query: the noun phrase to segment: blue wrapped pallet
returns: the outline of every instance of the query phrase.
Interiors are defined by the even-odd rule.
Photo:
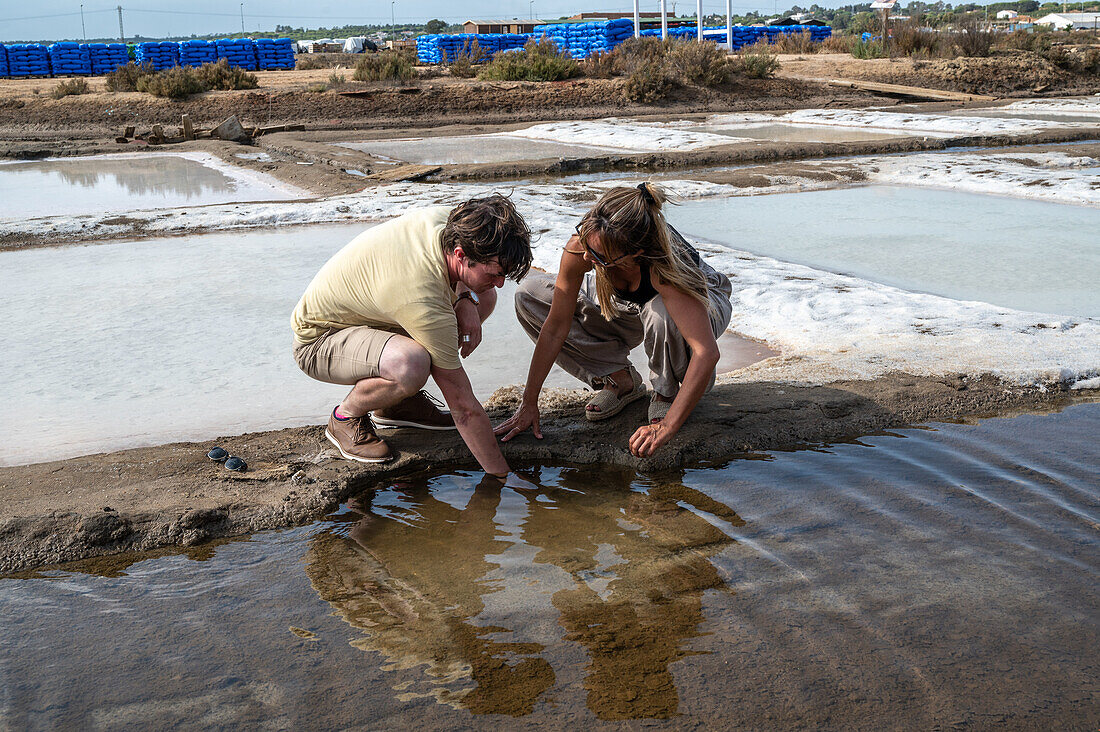
[[[146,42],[137,44],[135,54],[135,62],[139,65],[149,64],[157,71],[179,65],[179,44],[171,42]]]
[[[286,69],[295,69],[295,49],[294,40],[287,38],[272,39],[262,38],[255,41],[257,64],[261,70]]]
[[[0,44],[0,78],[7,77],[8,75],[7,48],[2,44]]]
[[[214,41],[192,39],[179,43],[179,65],[198,68],[206,64],[214,64],[217,60],[217,50]]]
[[[90,51],[87,45],[73,42],[58,42],[48,46],[48,52],[52,73],[56,75],[90,75],[92,71]]]
[[[255,42],[247,37],[239,39],[219,39],[215,41],[218,60],[225,58],[231,67],[236,67],[251,71],[257,70],[258,66]]]
[[[129,62],[129,58],[126,44],[118,43],[110,44],[94,43],[88,45],[92,75],[102,75],[110,73],[120,66],[124,66]]]
[[[47,45],[36,43],[31,44],[14,44],[7,46],[8,75],[12,77],[43,76],[49,76],[51,72]]]

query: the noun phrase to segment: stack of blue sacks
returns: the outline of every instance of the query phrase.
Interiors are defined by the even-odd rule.
[[[236,67],[251,71],[255,71],[258,67],[255,42],[249,38],[242,38],[238,39],[220,39],[215,41],[218,59],[226,58],[231,67]]]
[[[7,48],[2,44],[0,44],[0,77],[7,77],[8,75]]]
[[[137,44],[135,52],[135,62],[139,65],[149,64],[156,70],[162,70],[179,64],[179,44],[172,42],[146,42]]]
[[[418,61],[425,63],[442,63],[452,61],[460,54],[468,52],[475,39],[484,54],[491,55],[491,50],[486,47],[492,43],[488,37],[492,34],[432,34],[417,37],[417,53]]]
[[[73,42],[57,42],[48,47],[50,65],[53,73],[59,75],[88,75],[92,73],[90,52],[87,45]]]
[[[633,21],[629,19],[614,19],[616,20],[595,21],[580,23],[552,24],[535,26],[533,35],[550,39],[557,45],[559,49],[568,53],[574,58],[581,59],[598,52],[609,52],[633,35]]]
[[[103,75],[111,72],[120,66],[124,66],[130,61],[126,44],[122,43],[105,44],[101,43],[88,44],[91,66],[91,74],[96,75]]]
[[[217,60],[217,51],[215,42],[196,39],[179,42],[179,65],[198,68],[206,64],[214,64]]]
[[[808,31],[813,42],[819,42],[831,36],[832,29],[827,26],[733,26],[733,49],[753,44],[762,39],[770,43],[775,41],[779,36],[786,34],[798,34]],[[695,26],[669,27],[668,36],[674,38],[697,38],[697,30]],[[727,33],[725,26],[704,27],[704,39],[719,42],[725,42]],[[661,37],[661,29],[648,29],[641,32],[647,37]]]
[[[257,64],[259,68],[264,70],[279,69],[295,69],[295,50],[294,41],[289,38],[272,39],[268,38],[262,38],[255,41]]]
[[[7,55],[8,75],[12,77],[39,76],[47,76],[51,73],[47,45],[34,43],[32,44],[15,44],[7,46]]]

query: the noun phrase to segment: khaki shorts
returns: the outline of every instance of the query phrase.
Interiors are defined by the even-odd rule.
[[[295,342],[294,357],[300,369],[310,377],[324,382],[351,386],[362,379],[380,376],[379,363],[383,349],[390,338],[397,333],[362,326],[340,329],[331,329],[308,345]]]

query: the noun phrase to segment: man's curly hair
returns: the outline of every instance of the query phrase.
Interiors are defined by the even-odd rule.
[[[525,221],[508,198],[500,194],[493,194],[487,197],[471,199],[454,208],[451,212],[442,234],[442,244],[445,251],[450,254],[460,245],[470,261],[483,264],[496,257],[506,278],[519,282],[529,271],[533,258],[530,245],[531,233]]]

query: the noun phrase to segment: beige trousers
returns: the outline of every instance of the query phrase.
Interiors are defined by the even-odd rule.
[[[564,370],[596,390],[603,387],[603,377],[629,366],[629,352],[643,342],[648,359],[651,385],[662,396],[675,397],[684,378],[690,358],[690,349],[668,312],[659,294],[643,306],[617,299],[620,312],[612,321],[606,320],[601,313],[596,292],[594,271],[585,276],[579,293],[570,330],[556,361]],[[554,275],[532,272],[519,284],[514,298],[518,321],[530,337],[536,341],[549,312],[556,279]],[[732,309],[730,298],[732,290],[729,279],[703,263],[713,310],[710,316],[712,331],[717,338],[729,325]],[[708,390],[713,386],[716,375],[712,373]]]

